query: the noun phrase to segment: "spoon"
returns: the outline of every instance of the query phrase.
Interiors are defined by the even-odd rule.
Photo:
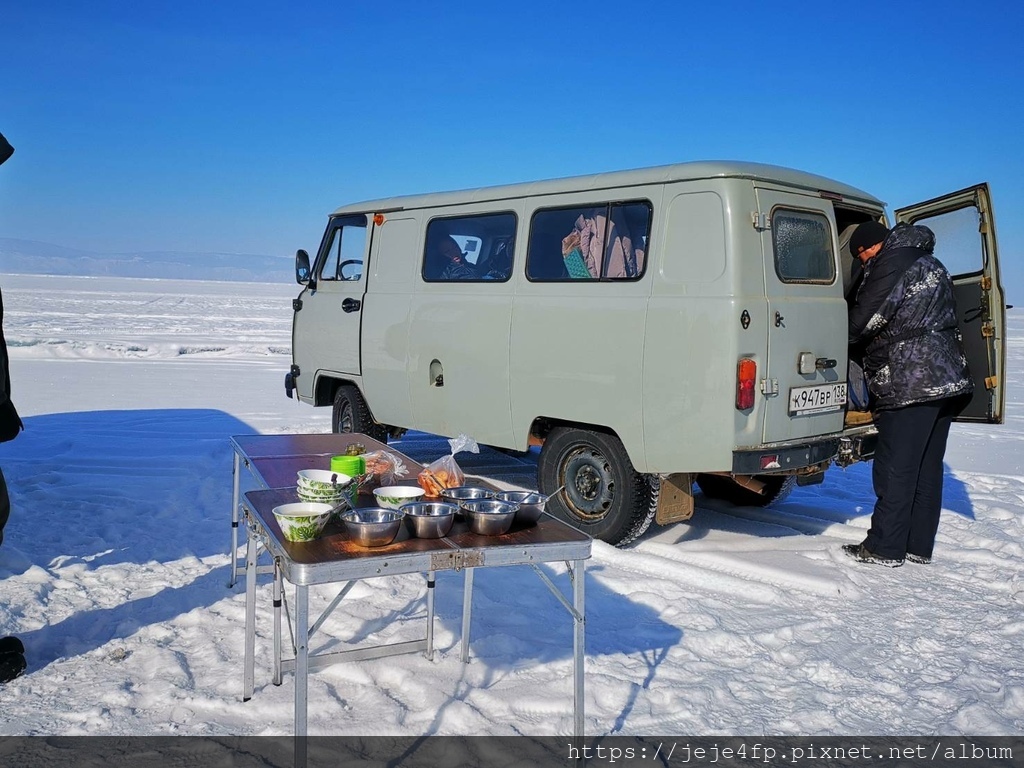
[[[351,510],[351,505],[348,499],[342,498],[339,504],[332,508],[329,513],[331,516],[338,515],[347,508]]]
[[[562,491],[565,487],[564,483],[563,485],[559,486],[555,491],[550,494],[548,494],[544,502],[545,507],[550,498],[555,496]]]

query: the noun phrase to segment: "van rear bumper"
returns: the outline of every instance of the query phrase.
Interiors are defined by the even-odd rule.
[[[754,449],[737,450],[733,452],[732,473],[737,475],[787,474],[797,470],[822,464],[835,458],[839,453],[841,436],[834,436],[760,446]]]

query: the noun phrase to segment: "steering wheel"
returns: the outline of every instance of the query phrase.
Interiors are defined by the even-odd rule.
[[[363,260],[346,260],[339,263],[337,271],[337,276],[339,280],[358,280],[362,274]],[[350,265],[358,265],[358,271],[352,276],[345,276],[345,268]]]

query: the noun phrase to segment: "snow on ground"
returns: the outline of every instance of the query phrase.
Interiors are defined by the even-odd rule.
[[[329,431],[330,414],[286,399],[282,377],[289,365],[292,286],[128,279],[1,276],[15,401],[26,420],[27,432],[0,450],[14,509],[0,552],[0,635],[17,633],[28,647],[28,674],[0,689],[0,735],[81,734],[142,735],[277,735],[292,733],[292,677],[272,686],[270,620],[258,622],[256,697],[242,703],[244,596],[242,584],[228,589],[232,434]],[[950,442],[944,508],[934,564],[891,570],[852,563],[838,549],[864,536],[873,502],[868,464],[830,471],[823,485],[798,489],[775,509],[734,508],[700,498],[692,520],[655,530],[622,551],[596,541],[587,570],[586,732],[590,735],[749,734],[761,735],[1018,734],[1024,733],[1024,417],[1022,381],[1024,314],[1011,311],[1007,424],[998,427],[955,425]],[[562,735],[572,733],[572,621],[529,568],[495,568],[476,573],[471,662],[460,663],[461,573],[438,573],[436,658],[413,655],[334,666],[309,677],[311,735]],[[361,582],[316,637],[322,646],[419,637],[425,612],[423,578],[417,575]],[[516,486],[534,483],[532,461],[483,449],[479,456],[459,455],[467,471]],[[446,452],[446,440],[415,432],[395,446],[421,462]],[[314,617],[337,592],[327,587],[312,590]],[[261,604],[269,602],[269,583],[260,583]],[[544,567],[561,584],[563,567]]]

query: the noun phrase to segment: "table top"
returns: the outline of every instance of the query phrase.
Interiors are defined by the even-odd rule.
[[[483,566],[589,559],[593,540],[587,535],[545,513],[535,525],[515,524],[508,533],[498,536],[475,535],[459,516],[447,536],[439,539],[413,538],[404,524],[392,544],[374,548],[363,547],[352,541],[340,520],[332,519],[316,541],[298,543],[285,540],[272,511],[275,506],[299,501],[295,484],[297,470],[309,468],[329,469],[330,457],[344,452],[346,446],[360,442],[368,451],[386,450],[404,460],[410,473],[398,482],[415,486],[421,465],[384,444],[361,434],[319,434],[311,435],[249,435],[232,437],[233,445],[266,490],[248,491],[244,497],[253,522],[261,531],[267,547],[280,559],[283,573],[294,584],[311,584],[378,575]],[[358,494],[355,507],[377,507],[372,491]],[[484,487],[495,488],[485,481],[475,482]]]
[[[389,449],[388,446],[366,435],[357,433],[321,433],[317,434],[293,434],[267,435],[257,434],[232,436],[231,441],[237,451],[248,459],[267,457],[306,456],[329,456],[342,454],[347,447],[355,443],[362,444],[367,451]]]
[[[473,533],[465,521],[458,517],[448,535],[438,539],[422,539],[411,536],[406,526],[402,525],[394,542],[382,547],[365,548],[352,540],[340,520],[331,519],[319,538],[310,542],[292,542],[285,540],[273,514],[274,506],[299,501],[295,487],[246,492],[245,499],[252,521],[262,531],[267,548],[281,560],[282,571],[289,582],[301,584],[325,583],[348,578],[364,578],[378,575],[458,569],[465,567],[505,565],[586,559],[590,557],[592,538],[546,513],[534,525],[515,525],[505,535],[489,536]],[[356,507],[376,506],[372,494],[362,493],[357,498]]]
[[[295,486],[298,471],[305,469],[318,469],[329,470],[331,458],[335,453],[315,455],[304,455],[277,457],[263,457],[251,459],[250,462],[263,488],[282,488]],[[396,451],[388,449],[388,453],[397,456],[405,465],[408,473],[396,479],[394,484],[409,484],[418,486],[416,479],[423,466]]]
[[[252,470],[261,487],[266,489],[289,487],[295,484],[297,471],[305,469],[330,469],[330,460],[332,456],[343,454],[349,446],[358,443],[368,452],[384,450],[400,459],[407,467],[408,473],[395,482],[413,482],[423,467],[404,454],[366,435],[354,433],[326,434],[246,435],[236,436],[230,438],[235,450]]]

